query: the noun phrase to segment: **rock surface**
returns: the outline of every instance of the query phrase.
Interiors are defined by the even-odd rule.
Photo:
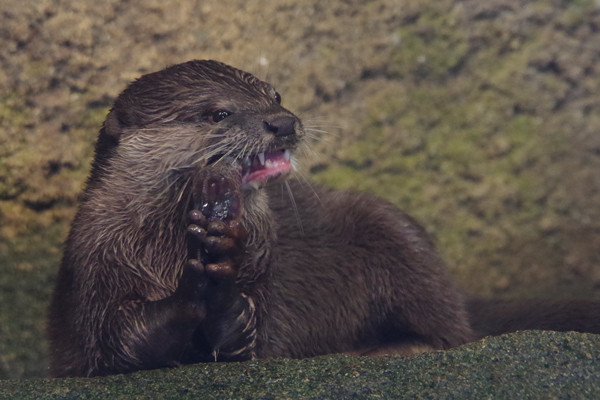
[[[398,357],[362,358],[339,355],[303,360],[278,360],[237,363],[195,365],[182,368],[141,372],[132,374],[88,379],[41,379],[14,381],[0,381],[0,398],[21,399],[94,399],[99,398],[122,399],[130,398],[141,399],[238,399],[407,398],[454,398],[458,399],[481,398],[523,399],[528,398],[597,398],[600,394],[600,382],[597,378],[600,373],[600,335],[592,335],[528,332],[487,339],[446,352],[439,352],[406,358]]]

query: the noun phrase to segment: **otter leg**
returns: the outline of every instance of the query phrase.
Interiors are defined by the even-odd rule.
[[[90,374],[103,374],[105,369],[111,372],[123,372],[140,368],[149,369],[195,362],[204,362],[212,360],[242,360],[252,358],[255,344],[255,318],[253,300],[241,293],[235,282],[243,253],[245,232],[239,220],[220,220],[211,215],[207,216],[198,210],[192,210],[188,217],[188,249],[190,257],[183,270],[174,293],[161,300],[145,303],[134,302],[120,307],[118,312],[119,320],[127,322],[122,334],[114,336],[121,338],[122,348],[119,359],[115,359],[110,367],[99,366],[97,371]]]
[[[428,346],[434,349],[447,349],[461,345],[473,340],[474,335],[469,323],[464,303],[462,297],[440,266],[437,268],[421,264],[421,269],[429,268],[432,273],[424,279],[419,276],[418,286],[405,285],[394,298],[394,305],[385,325],[383,340],[383,347],[396,348],[395,354],[401,354],[412,346]],[[409,283],[417,281],[408,271],[403,275]]]
[[[189,214],[188,232],[190,236],[188,247],[190,257],[204,265],[208,282],[206,298],[207,304],[207,317],[195,336],[196,345],[201,346],[207,343],[212,350],[212,355],[215,360],[240,360],[253,358],[255,343],[255,309],[253,300],[240,291],[236,281],[239,269],[244,260],[246,237],[246,232],[242,224],[240,200],[241,194],[236,191],[233,181],[220,177],[208,178],[203,182],[200,199]]]
[[[121,307],[121,313],[130,314],[123,319],[129,321],[139,321],[130,332],[130,346],[125,346],[134,350],[131,358],[139,363],[145,368],[155,368],[180,364],[198,326],[206,319],[207,313],[206,297],[208,292],[208,287],[205,269],[203,265],[195,260],[190,260],[184,267],[178,286],[174,293],[170,296],[161,300]]]
[[[246,232],[242,225],[238,198],[226,181],[219,179],[212,183],[209,177],[205,182],[200,203],[195,204],[188,216],[188,261],[184,267],[174,293],[166,298],[148,303],[133,302],[119,307],[118,320],[126,322],[123,333],[115,336],[122,339],[121,359],[112,361],[117,365],[110,366],[111,372],[124,371],[141,368],[154,368],[215,359],[224,360],[243,360],[253,357],[255,338],[254,304],[251,299],[239,291],[235,281],[244,253]],[[115,326],[120,324],[115,320]]]

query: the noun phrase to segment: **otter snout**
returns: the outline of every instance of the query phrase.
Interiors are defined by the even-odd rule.
[[[294,135],[296,132],[296,124],[297,118],[290,116],[281,116],[277,117],[270,121],[263,121],[264,127],[267,132],[274,134],[274,136],[279,137]]]

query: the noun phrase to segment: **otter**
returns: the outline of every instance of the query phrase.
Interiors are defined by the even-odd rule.
[[[218,62],[195,60],[137,78],[117,97],[98,135],[92,169],[66,243],[49,312],[50,365],[53,376],[93,376],[211,361],[232,361],[277,357],[302,358],[331,353],[367,354],[411,354],[417,351],[450,348],[479,338],[520,328],[510,319],[523,308],[480,300],[463,295],[453,282],[430,237],[416,221],[391,203],[367,194],[328,189],[295,177],[298,152],[307,143],[302,121],[281,105],[281,97],[273,87],[246,72]],[[563,317],[547,323],[525,315],[526,328],[569,329]],[[600,331],[598,311],[581,330]],[[581,309],[589,308],[587,304],[574,304]],[[555,306],[543,303],[548,311]],[[537,303],[528,312],[535,314]]]

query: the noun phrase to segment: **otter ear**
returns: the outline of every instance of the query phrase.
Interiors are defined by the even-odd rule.
[[[109,138],[117,142],[118,142],[120,136],[122,131],[122,125],[119,120],[114,109],[109,112],[104,122],[103,127],[101,134],[105,135]]]

